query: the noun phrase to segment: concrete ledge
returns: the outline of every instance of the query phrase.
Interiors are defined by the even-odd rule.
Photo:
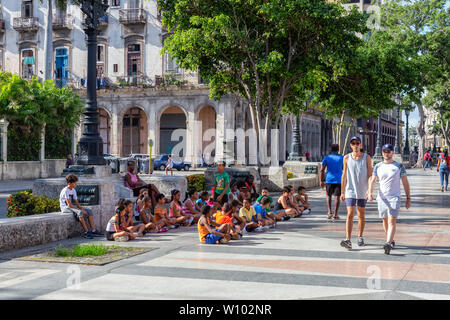
[[[14,161],[0,162],[0,166],[1,180],[16,180],[45,178],[52,177],[59,177],[61,173],[65,166],[66,159],[47,159],[43,161]]]
[[[83,230],[79,222],[76,221],[72,213],[63,213],[52,213],[37,215],[3,219],[0,220],[0,252],[10,250],[24,248],[61,240],[80,236],[83,234]]]
[[[299,186],[303,186],[306,188],[314,188],[320,186],[319,174],[303,174],[302,176],[290,179],[287,179],[287,169],[284,165],[283,167],[277,166],[279,167],[269,167],[264,169],[264,175],[261,175],[261,182],[262,186],[266,187],[272,192],[278,192],[282,191],[282,188],[288,185],[292,185],[296,191]],[[303,172],[305,164],[298,163],[298,167],[295,171],[299,174]],[[310,162],[307,162],[306,165],[311,164]],[[320,165],[319,168],[320,171]]]

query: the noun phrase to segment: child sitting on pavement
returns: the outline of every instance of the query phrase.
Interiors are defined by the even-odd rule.
[[[143,206],[140,212],[141,219],[142,219],[145,225],[146,231],[153,231],[153,230],[158,233],[161,232],[165,232],[168,230],[165,225],[166,225],[165,221],[160,219],[156,223],[154,215],[152,215],[151,211],[152,199],[149,197],[144,197],[142,201],[143,205]]]
[[[166,201],[164,194],[158,194],[156,197],[156,203],[157,203],[154,210],[154,222],[158,224],[159,222],[162,227],[164,226],[167,227],[171,229],[178,228],[179,226],[176,221],[176,218],[169,218],[167,215],[167,209],[165,205]]]
[[[190,188],[188,192],[187,197],[184,202],[182,208],[183,214],[189,217],[193,217],[193,221],[194,223],[198,221],[201,216],[201,212],[200,207],[195,203],[198,199],[198,194],[195,188]]]
[[[180,201],[180,197],[181,195],[180,191],[175,189],[176,190],[172,190],[171,195],[171,201],[169,209],[169,218],[173,218],[177,219],[175,220],[177,224],[181,224],[186,226],[190,226],[193,220],[193,216],[188,216],[183,213],[182,208]]]
[[[243,203],[243,207],[239,210],[239,217],[240,217],[244,220],[245,224],[245,228],[243,229],[248,232],[255,231],[260,232],[264,231],[263,227],[262,226],[262,221],[258,221],[256,217],[256,213],[255,209],[251,204],[251,198],[246,198]]]
[[[116,206],[116,207],[120,207],[124,206],[125,207],[124,211],[125,225],[124,224],[125,229],[129,231],[134,233],[136,237],[142,237],[146,228],[147,227],[143,224],[138,224],[134,227],[132,219],[133,213],[133,202],[129,200],[126,200],[122,198],[120,198]]]
[[[266,211],[266,209],[268,209],[270,205],[270,200],[266,196],[262,197],[260,202],[256,202],[253,206],[255,209],[257,219],[262,222],[263,228],[268,229],[271,227],[275,227],[276,223],[277,222],[271,219],[271,218],[267,216]]]
[[[220,226],[220,225],[227,224],[230,226],[230,231],[231,239],[236,240],[238,240],[242,238],[241,229],[239,225],[235,225],[233,222],[233,208],[231,204],[229,203],[225,203],[221,211],[217,211],[215,215],[214,216],[216,224]]]
[[[123,242],[137,238],[135,234],[127,229],[126,228],[125,214],[126,202],[122,201],[120,205],[116,206],[115,212],[117,213],[109,220],[106,229],[106,239],[109,241],[118,241]]]
[[[302,186],[299,186],[298,189],[298,193],[295,198],[295,201],[300,205],[298,206],[304,207],[303,214],[309,214],[311,210],[310,207],[309,201],[308,200],[308,196],[306,193],[306,188]]]
[[[232,237],[228,234],[231,227],[227,224],[222,225],[218,228],[214,230],[211,226],[211,217],[214,209],[208,205],[202,206],[202,215],[197,224],[198,228],[199,236],[201,242],[207,244],[223,244],[228,242]]]
[[[196,203],[200,209],[205,205],[206,205],[210,197],[210,193],[209,195],[208,191],[204,191],[200,194],[200,198],[196,201]]]
[[[80,222],[85,232],[84,234],[84,238],[91,239],[95,236],[103,236],[103,233],[96,230],[94,226],[93,215],[91,210],[82,207],[79,203],[77,198],[77,194],[75,189],[77,185],[78,179],[77,175],[72,174],[68,174],[66,180],[67,186],[61,190],[59,199],[61,211],[68,213],[72,212],[76,220]],[[85,219],[87,218],[92,231],[89,231]]]

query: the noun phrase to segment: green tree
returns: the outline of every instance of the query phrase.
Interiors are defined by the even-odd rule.
[[[449,83],[448,79],[449,73],[448,61],[449,53],[449,25],[450,9],[446,0],[386,0],[381,7],[381,17],[382,27],[391,38],[386,43],[401,47],[406,54],[407,61],[419,70],[420,76],[416,81],[414,90],[408,93],[411,99],[417,104],[420,118],[417,129],[419,137],[419,155],[416,167],[423,167],[423,161],[425,129],[423,125],[424,114],[423,105],[432,106],[445,114],[446,106],[446,100],[448,106],[448,91]],[[427,91],[427,95],[423,97],[423,91]]]
[[[303,106],[310,92],[322,90],[335,78],[345,72],[348,56],[341,54],[349,48],[357,47],[362,40],[355,34],[365,32],[367,16],[354,9],[347,13],[340,4],[322,0],[210,0],[200,1],[178,0],[159,0],[158,4],[162,11],[162,23],[167,27],[170,34],[164,43],[163,51],[175,58],[182,68],[199,71],[201,77],[209,80],[210,98],[219,99],[227,94],[235,94],[246,100],[250,107],[252,124],[256,131],[259,151],[267,150],[268,133],[272,126],[277,125],[282,115],[282,110],[298,113],[299,108]],[[260,152],[258,152],[259,163],[261,164]]]
[[[24,79],[17,75],[6,72],[0,72],[0,118],[9,120],[11,128],[16,128],[19,133],[25,136],[22,142],[28,141],[26,145],[33,146],[31,149],[35,150],[41,146],[32,139],[28,137],[39,136],[40,129],[45,125],[54,128],[52,134],[57,135],[68,130],[72,130],[75,125],[79,122],[85,106],[84,102],[78,95],[67,88],[58,89],[53,81],[49,80],[44,82],[39,82],[37,77],[30,81]],[[17,136],[17,141],[20,141],[20,135],[11,133],[11,139]],[[8,144],[9,146],[14,147],[14,144]],[[27,150],[21,150],[23,154]]]

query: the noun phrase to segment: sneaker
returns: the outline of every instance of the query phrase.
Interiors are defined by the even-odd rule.
[[[385,254],[389,255],[392,248],[392,245],[389,243],[385,243],[383,247],[384,251]]]
[[[348,240],[342,240],[340,244],[343,247],[348,248],[346,249],[350,250],[352,249],[352,245],[350,240],[346,239]]]
[[[441,192],[444,192],[444,187],[441,187]]]
[[[143,237],[143,232],[140,232],[136,233],[136,236],[139,237]]]
[[[266,231],[270,229],[270,226],[266,226],[268,225],[264,226],[263,225],[263,229]]]
[[[365,245],[363,237],[358,237],[358,243],[357,241],[358,246],[364,246]]]
[[[220,244],[224,244],[229,243],[227,242],[230,241],[225,238],[221,238],[219,241]]]
[[[282,221],[286,221],[290,220],[291,217],[288,215],[284,216],[283,215]]]
[[[310,213],[310,209],[307,209],[302,212],[302,213],[307,215],[308,214]]]
[[[103,236],[105,235],[97,230],[93,231],[91,231],[92,236],[97,237]]]
[[[129,237],[127,236],[123,236],[115,238],[115,241],[120,242],[125,242],[129,240]]]
[[[338,216],[334,216],[333,218],[334,220],[338,220],[341,218]]]
[[[86,232],[85,232],[83,237],[87,239],[93,239],[94,237],[90,231]]]
[[[233,240],[238,240],[242,238],[242,236],[239,232],[239,234],[232,235],[231,238]]]
[[[327,219],[332,219],[333,217],[333,213],[329,213],[328,215],[327,213]]]
[[[264,232],[264,228],[260,226],[254,229],[256,232]]]
[[[394,239],[391,243],[392,250],[395,246],[395,242]]]
[[[167,227],[163,227],[159,229],[159,232],[167,232],[168,231]]]

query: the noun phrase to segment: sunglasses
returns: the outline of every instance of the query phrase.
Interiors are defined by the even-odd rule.
[[[351,142],[351,145],[360,145],[360,143],[358,142]]]

